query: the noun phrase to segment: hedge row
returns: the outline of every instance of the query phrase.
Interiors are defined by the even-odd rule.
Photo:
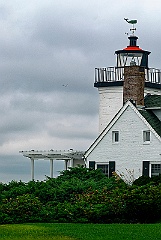
[[[46,181],[31,181],[27,183],[13,181],[8,184],[0,184],[0,224],[13,223],[40,222],[76,222],[99,223],[112,223],[116,222],[121,223],[149,223],[161,221],[161,181],[160,177],[153,179],[141,177],[140,179],[136,180],[132,186],[127,186],[116,174],[113,178],[108,178],[102,174],[100,170],[93,170],[82,167],[69,169],[71,171],[63,171],[59,177],[55,179],[47,178]]]

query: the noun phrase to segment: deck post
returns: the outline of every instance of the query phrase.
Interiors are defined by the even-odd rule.
[[[31,181],[34,181],[34,160],[35,159],[31,158]]]
[[[69,169],[68,168],[68,161],[69,160],[65,159],[65,170]]]
[[[50,177],[53,178],[53,159],[50,159]]]

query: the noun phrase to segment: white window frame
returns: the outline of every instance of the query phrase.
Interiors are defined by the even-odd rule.
[[[117,144],[118,144],[120,139],[119,140],[120,136],[120,132],[118,131],[112,131],[112,143]]]
[[[150,130],[144,130],[143,133],[143,143],[146,144],[150,144],[151,137],[151,133]]]

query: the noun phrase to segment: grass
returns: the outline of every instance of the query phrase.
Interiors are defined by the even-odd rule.
[[[3,240],[33,240],[145,240],[143,239],[150,240],[161,240],[161,224],[57,224],[28,224],[6,225],[0,225],[0,239]]]

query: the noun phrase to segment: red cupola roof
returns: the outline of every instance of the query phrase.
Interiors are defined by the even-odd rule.
[[[134,52],[132,53],[137,52],[135,53],[141,52],[139,53],[148,52],[146,53],[150,54],[150,52],[145,51],[141,48],[138,46],[137,45],[137,41],[138,37],[134,36],[131,36],[127,38],[130,40],[129,46],[128,46],[125,48],[121,50],[115,51],[116,54],[121,53],[123,53],[128,52],[126,53],[130,52]]]
[[[122,50],[132,51],[130,50],[140,51],[144,51],[140,48],[138,47],[140,46],[128,46]]]

